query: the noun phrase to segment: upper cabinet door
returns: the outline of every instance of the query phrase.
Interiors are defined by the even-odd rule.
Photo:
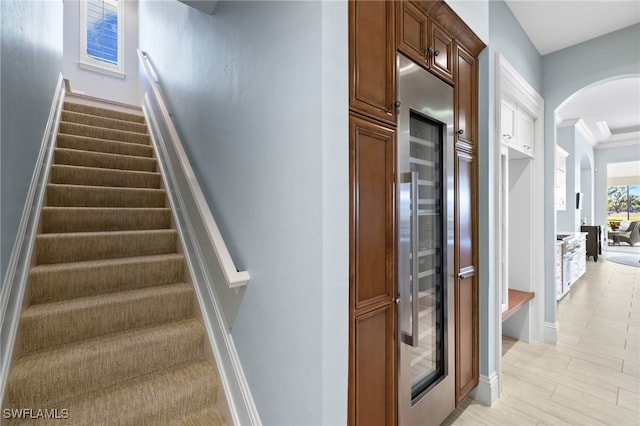
[[[435,22],[436,21],[430,20],[430,30],[429,45],[427,48],[428,57],[432,71],[446,81],[453,82],[454,75],[453,50],[453,37]]]
[[[501,125],[501,138],[504,143],[509,144],[514,143],[516,138],[515,129],[515,121],[516,109],[515,105],[505,98],[501,98],[501,115],[500,119]]]
[[[449,83],[453,83],[454,66],[453,57],[453,37],[422,10],[410,2],[403,1],[398,3],[397,15],[398,19],[397,24],[398,50]]]
[[[460,46],[457,46],[456,52],[457,60],[457,80],[454,91],[455,93],[455,130],[458,144],[461,142],[466,144],[471,148],[475,148],[475,132],[477,128],[476,123],[477,118],[475,109],[477,104],[477,95],[476,64],[475,59]]]
[[[398,2],[398,50],[414,60],[427,65],[426,59],[428,24],[426,15],[411,3],[405,2]]]
[[[396,89],[395,68],[395,57],[394,2],[382,1],[350,1],[349,65],[350,73],[350,109],[357,112],[378,120],[395,125],[396,121],[395,94]]]

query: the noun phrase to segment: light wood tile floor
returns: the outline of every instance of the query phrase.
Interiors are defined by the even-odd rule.
[[[602,424],[620,426],[640,425],[640,269],[608,262],[601,256],[598,262],[588,261],[586,274],[575,284],[570,292],[558,305],[557,314],[560,325],[559,342],[555,345],[544,343],[529,344],[503,337],[502,375],[503,383],[501,398],[491,407],[486,407],[469,398],[445,421],[444,425],[510,425],[587,425]]]

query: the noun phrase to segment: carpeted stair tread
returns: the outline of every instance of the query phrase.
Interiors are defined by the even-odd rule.
[[[13,405],[25,407],[49,407],[62,400],[74,398],[88,391],[95,391],[145,375],[202,357],[204,337],[204,329],[194,318],[154,326],[150,326],[74,343],[63,345],[53,349],[34,353],[23,357],[17,361],[9,379],[9,397]]]
[[[66,122],[93,126],[98,127],[147,134],[147,128],[145,124],[100,116],[86,114],[84,113],[65,110],[67,111],[62,111],[61,119]]]
[[[29,306],[21,315],[20,332],[29,338],[23,340],[23,353],[27,354],[69,343],[156,324],[185,319],[192,315],[193,290],[189,284],[179,283],[97,296]]]
[[[82,136],[86,136],[95,138],[112,140],[124,142],[136,143],[148,145],[150,141],[149,135],[134,132],[110,129],[80,124],[61,121],[59,126],[59,130],[61,133]]]
[[[42,211],[42,233],[94,232],[105,231],[139,230],[156,229],[165,229],[170,227],[171,213],[170,208],[120,208],[98,207],[44,207]]]
[[[159,254],[176,253],[177,232],[171,228],[165,230],[144,230],[126,231],[41,234],[36,237],[35,256],[36,264],[49,264],[90,260],[120,258],[130,256],[143,256]]]
[[[112,118],[120,120],[129,121],[140,123],[146,122],[143,115],[130,113],[94,106],[71,102],[66,102],[64,102],[64,110],[103,117]]]
[[[119,258],[34,266],[29,272],[30,300],[31,305],[99,295],[177,283],[182,281],[184,272],[184,258],[181,254],[172,253],[160,255]]]
[[[51,168],[51,183],[93,186],[124,187],[150,188],[159,189],[161,185],[161,177],[160,173],[152,172],[144,172],[132,170],[114,170],[90,167],[53,164]]]
[[[145,145],[126,142],[122,142],[96,138],[59,133],[56,142],[58,148],[64,148],[87,151],[92,151],[116,154],[145,157],[153,157],[153,147],[150,145]]]
[[[139,171],[156,172],[157,167],[155,158],[150,158],[90,151],[85,151],[62,148],[56,148],[54,152],[54,164],[58,164],[101,168],[108,169],[133,170]]]
[[[82,426],[114,425],[123,426],[165,426],[194,412],[210,406],[214,411],[217,394],[216,382],[217,376],[212,366],[203,360],[185,363],[94,392],[83,397],[64,401],[56,404],[60,409],[64,408],[68,409],[69,419],[38,421],[38,425],[59,426],[65,425]],[[219,426],[213,422],[208,426]]]
[[[212,407],[182,418],[172,421],[168,426],[226,426],[226,423],[223,417],[217,409]]]
[[[103,187],[57,184],[49,184],[47,187],[47,202],[48,206],[63,207],[155,207],[165,207],[166,203],[166,192],[162,189],[134,188],[110,187]]]

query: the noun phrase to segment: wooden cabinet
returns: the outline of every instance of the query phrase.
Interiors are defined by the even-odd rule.
[[[395,129],[351,112],[350,117],[349,171],[350,177],[350,271],[349,276],[350,298],[350,341],[349,358],[350,366],[349,389],[349,423],[367,425],[392,425],[396,419],[395,402],[396,340],[395,317],[396,313],[395,262],[395,180]]]
[[[479,284],[478,280],[477,225],[478,221],[477,186],[478,173],[477,168],[477,95],[478,91],[477,76],[477,61],[463,46],[456,46],[457,77],[454,89],[455,155],[456,160],[454,175],[456,200],[455,211],[454,263],[457,276],[455,291],[456,345],[456,384],[455,391],[456,405],[459,405],[479,382],[479,329],[478,306]]]
[[[350,323],[348,425],[395,425],[397,421],[397,347],[395,211],[397,98],[396,75],[396,53],[400,52],[454,87],[455,175],[455,271],[457,275],[454,298],[455,344],[456,363],[452,368],[456,375],[455,401],[459,404],[477,384],[479,380],[477,226],[477,114],[478,92],[476,59],[484,45],[444,1],[351,1],[349,5],[349,101],[350,131],[349,154],[350,181],[349,318]]]
[[[382,1],[349,1],[349,68],[350,72],[349,87],[349,105],[351,109],[374,119],[395,125],[396,117],[396,87],[395,70],[396,64],[394,14],[394,2]]]
[[[416,62],[421,64],[447,82],[453,82],[454,78],[453,49],[454,45],[453,37],[442,27],[436,21],[431,19],[421,8],[411,2],[397,2],[397,26],[398,50]]]
[[[456,197],[454,225],[455,229],[454,248],[454,273],[457,277],[454,292],[455,317],[456,325],[455,329],[456,355],[456,381],[455,392],[457,406],[479,382],[479,354],[478,299],[479,295],[477,265],[477,219],[476,215],[477,207],[477,174],[476,157],[471,153],[456,149],[455,158],[454,184]]]
[[[454,112],[455,126],[454,130],[457,137],[457,144],[463,143],[470,149],[474,149],[475,145],[477,128],[477,91],[478,93],[476,61],[474,57],[461,46],[457,46],[456,53],[457,59],[457,79],[454,89],[455,97]]]
[[[592,256],[595,262],[597,262],[599,254],[601,254],[601,236],[602,238],[601,226],[591,226],[581,225],[581,232],[587,232],[586,241],[586,257]]]

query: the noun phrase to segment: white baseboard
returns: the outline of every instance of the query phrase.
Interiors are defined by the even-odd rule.
[[[500,392],[499,379],[497,374],[494,372],[487,376],[481,375],[479,379],[479,384],[475,389],[471,391],[470,396],[477,401],[485,405],[490,406],[500,398]]]
[[[558,337],[558,332],[559,326],[558,322],[551,323],[549,322],[545,322],[544,325],[544,341],[550,343],[557,343]]]

